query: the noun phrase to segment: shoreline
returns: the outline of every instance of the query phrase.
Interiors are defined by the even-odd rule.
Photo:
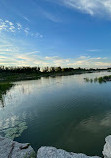
[[[109,71],[104,70],[92,71],[88,70],[86,71],[76,71],[72,72],[74,71],[68,72],[57,72],[51,73],[53,72],[42,73],[44,72],[38,73],[6,73],[4,72],[0,73],[0,82],[12,82],[26,80],[36,80],[41,78],[42,77],[49,77],[64,76],[78,75],[82,74],[91,73],[108,72]]]
[[[2,137],[0,135],[0,158],[101,158],[98,156],[88,156],[84,154],[80,153],[67,152],[67,151],[60,149],[58,149],[54,147],[47,147],[45,146],[38,149],[36,153],[29,143],[19,143],[8,138]],[[111,158],[111,135],[107,137],[106,136],[105,142],[106,140],[106,144],[104,145],[102,155],[103,153],[104,158]]]

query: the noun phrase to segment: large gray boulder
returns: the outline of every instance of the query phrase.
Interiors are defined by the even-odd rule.
[[[31,144],[25,143],[27,144],[22,144],[11,140],[7,138],[1,137],[0,135],[0,158],[33,158],[37,157],[35,155],[35,153],[33,149],[30,145]]]
[[[38,150],[37,154],[37,158],[100,158],[97,156],[91,157],[84,154],[78,154],[70,152],[70,153],[65,151],[61,149],[57,149],[53,147],[42,147]]]
[[[111,135],[107,137],[106,136],[105,142],[106,140],[106,144],[104,145],[103,154],[105,158],[111,158]]]

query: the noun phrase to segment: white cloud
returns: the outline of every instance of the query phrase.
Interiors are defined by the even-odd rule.
[[[15,25],[13,23],[8,20],[6,20],[4,21],[10,25],[10,26]]]
[[[0,38],[0,65],[11,66],[9,65],[16,66],[38,66],[38,65],[42,67],[47,66],[56,66],[67,67],[71,67],[78,68],[76,67],[91,68],[103,68],[111,66],[111,58],[109,58],[98,56],[94,57],[88,56],[80,56],[77,58],[67,58],[56,56],[43,56],[42,57],[41,52],[37,51],[39,50],[27,51],[28,49],[28,46],[26,51],[26,47],[25,49],[23,48],[27,46],[26,45],[22,40],[22,46],[20,43],[15,44],[14,40],[6,38],[7,37],[4,37]]]
[[[7,20],[3,21],[5,20],[0,19],[0,31],[14,32],[16,31],[16,28],[13,23]]]
[[[19,23],[17,23],[17,29],[20,30],[22,29],[22,25]]]
[[[61,58],[57,56],[53,56],[51,57],[47,56],[45,57],[40,55],[40,53],[38,51],[28,52],[29,53],[25,52],[24,53],[19,50],[15,52],[15,48],[14,50],[12,49],[13,50],[9,50],[9,55],[11,56],[7,56],[8,50],[5,50],[6,54],[1,52],[3,51],[1,49],[0,52],[0,65],[6,65],[23,66],[33,66],[38,65],[42,67],[43,66],[56,66],[67,67],[71,67],[78,68],[76,67],[91,68],[103,68],[111,66],[111,60],[107,60],[106,58],[98,57],[95,58],[87,57],[84,56],[84,57],[85,58],[81,57],[75,59],[67,58]]]
[[[15,26],[11,25],[9,28],[9,29],[11,32],[15,32]]]
[[[8,26],[5,21],[4,22],[1,18],[0,20],[0,31],[4,30],[7,31]]]
[[[24,33],[25,33],[26,37],[28,35],[32,37],[39,38],[43,38],[43,35],[37,32],[32,32],[30,29],[30,28],[22,26],[20,23],[12,23],[11,21],[7,20],[0,19],[0,32],[4,32],[17,33],[21,33],[19,32]]]
[[[91,16],[98,15],[104,16],[107,15],[110,17],[111,17],[111,0],[58,0],[58,4],[59,3],[66,6],[66,7],[70,7],[76,9],[80,11],[91,15]]]

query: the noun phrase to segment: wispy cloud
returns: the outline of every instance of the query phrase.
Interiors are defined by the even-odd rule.
[[[19,23],[14,23],[8,20],[6,20],[0,19],[0,32],[6,32],[17,33],[21,33],[19,32],[24,33],[26,34],[24,35],[28,35],[32,37],[39,38],[43,38],[43,35],[37,32],[33,32],[32,30],[29,29],[31,28],[25,27],[21,24]]]
[[[29,18],[28,18],[25,16],[22,17],[27,21],[30,22]]]
[[[53,14],[48,11],[41,9],[41,14],[49,20],[53,22],[57,23],[61,22],[61,19],[59,18],[60,17],[55,14]]]
[[[53,22],[59,22],[61,21],[57,18],[59,17],[56,17],[53,15],[47,12],[44,12],[45,17]]]
[[[19,31],[22,30],[22,25],[19,23],[15,23],[17,24],[17,28]]]
[[[58,66],[67,67],[71,67],[78,68],[76,67],[91,68],[101,68],[110,67],[111,65],[111,59],[107,59],[106,57],[95,57],[85,56],[81,56],[78,58],[61,58],[58,56],[41,56],[39,51],[25,52],[22,51],[16,48],[12,48],[12,47],[9,49],[0,48],[0,65],[10,66],[8,65],[17,66],[38,66],[38,65],[42,67],[47,66]]]
[[[102,50],[100,49],[91,49],[86,51],[90,52],[100,52]]]
[[[16,66],[38,66],[38,65],[42,67],[47,66],[56,66],[67,67],[71,67],[78,68],[76,67],[91,68],[99,68],[110,67],[111,65],[111,58],[104,57],[98,56],[80,56],[77,58],[67,58],[56,56],[50,56],[40,55],[44,53],[42,53],[38,50],[36,50],[30,49],[32,51],[29,51],[29,49],[23,41],[21,41],[22,43],[22,45],[14,42],[14,40],[4,37],[5,38],[0,39],[0,65],[11,66],[9,65]],[[27,47],[27,49],[25,48],[24,50],[24,47]]]
[[[91,15],[92,16],[97,15],[101,16],[99,15],[103,16],[107,15],[107,16],[111,17],[111,0],[57,0],[58,3],[64,5],[64,6],[79,10],[80,11]]]
[[[30,29],[28,27],[24,29],[25,34],[28,35],[30,31]]]
[[[15,27],[13,23],[7,20],[3,21],[5,20],[0,19],[0,31],[5,31],[10,32],[8,31],[13,32],[15,32]]]

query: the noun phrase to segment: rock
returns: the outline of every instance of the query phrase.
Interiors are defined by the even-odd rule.
[[[53,147],[42,147],[38,150],[37,154],[37,158],[98,158],[100,157],[96,156],[91,157],[84,154],[78,154],[70,152],[70,153],[65,151],[61,149],[57,149]]]
[[[0,135],[0,158],[34,158],[36,157],[35,153],[33,149],[30,145],[31,144],[25,143],[27,144],[22,144],[11,140],[7,138],[1,137]]]
[[[106,136],[105,142],[106,140],[106,144],[104,145],[103,154],[105,158],[111,158],[111,135],[107,137]]]

